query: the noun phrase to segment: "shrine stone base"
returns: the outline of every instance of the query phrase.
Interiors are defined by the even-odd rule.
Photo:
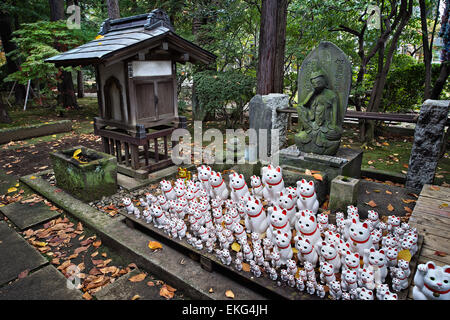
[[[360,179],[361,175],[361,168],[363,152],[361,151],[348,148],[339,148],[336,156],[321,155],[309,153],[304,153],[298,150],[297,145],[292,145],[279,151],[279,160],[280,166],[284,165],[297,168],[297,170],[304,172],[307,169],[316,171],[320,171],[329,194],[331,182],[338,175]]]

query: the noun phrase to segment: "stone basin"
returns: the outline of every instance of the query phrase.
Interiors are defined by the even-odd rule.
[[[56,180],[56,185],[60,188],[71,194],[78,199],[88,202],[100,199],[104,196],[108,196],[117,192],[117,160],[114,156],[81,146],[76,146],[69,149],[53,152],[50,155]],[[81,149],[81,154],[86,163],[82,163],[72,157],[74,153],[77,149]]]

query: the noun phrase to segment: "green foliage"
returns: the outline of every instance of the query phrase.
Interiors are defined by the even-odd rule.
[[[405,112],[413,110],[415,107],[419,107],[424,102],[424,80],[425,68],[424,63],[419,63],[415,61],[415,59],[405,55],[398,55],[394,60],[393,66],[388,75],[386,81],[386,90],[385,90],[381,106],[381,111],[396,112]],[[433,63],[432,68],[432,83],[434,83],[439,74],[439,65]],[[448,82],[445,88],[443,90],[448,92],[449,88]]]
[[[196,88],[199,101],[201,108],[209,112],[221,115],[227,123],[227,126],[233,127],[241,120],[244,107],[250,100],[254,94],[256,83],[256,79],[252,77],[235,70],[221,72],[209,71],[198,72],[193,76],[196,83]]]
[[[39,22],[22,24],[20,28],[13,33],[14,37],[12,41],[16,44],[17,49],[11,52],[10,54],[14,60],[22,62],[18,71],[7,76],[3,81],[10,82],[15,81],[25,85],[30,80],[38,82],[43,89],[44,96],[48,98],[56,98],[56,87],[60,70],[54,64],[44,62],[44,60],[61,53],[81,44],[85,41],[85,33],[79,30],[71,30],[67,28],[65,21],[52,22],[44,21]]]

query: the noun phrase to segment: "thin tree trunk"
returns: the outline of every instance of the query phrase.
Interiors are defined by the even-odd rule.
[[[76,98],[75,93],[71,72],[62,71],[60,75],[61,80],[58,84],[58,92],[59,90],[58,103],[61,104],[65,108],[79,108]],[[56,21],[64,19],[64,0],[49,0],[50,12],[50,17],[51,21]],[[60,47],[57,42],[55,46],[59,51]]]
[[[2,42],[3,49],[5,53],[6,59],[6,67],[8,75],[18,71],[19,70],[18,65],[8,54],[12,51],[16,49],[15,44],[11,41],[12,37],[12,22],[10,16],[0,11],[0,38]],[[16,82],[15,88],[14,86],[15,102],[17,104],[23,104],[25,97],[25,86]]]
[[[450,67],[450,62],[444,60],[441,64],[439,77],[438,78],[435,83],[430,96],[430,99],[438,100],[441,93],[449,75]]]
[[[431,86],[431,63],[432,57],[431,52],[431,48],[428,41],[427,13],[426,5],[425,0],[419,0],[420,12],[422,35],[423,51],[424,55],[425,75],[424,98],[425,100],[429,98],[430,94]]]
[[[120,13],[119,4],[118,0],[107,0],[108,16],[111,19],[119,19],[120,17]],[[134,2],[133,0],[132,2]]]
[[[83,98],[84,96],[84,89],[83,76],[83,72],[82,70],[78,70],[77,73],[77,98]]]
[[[12,121],[8,114],[6,104],[5,106],[0,96],[0,123],[11,123]]]

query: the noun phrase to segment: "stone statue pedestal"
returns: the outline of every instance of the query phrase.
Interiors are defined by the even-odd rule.
[[[292,145],[279,151],[279,162],[281,166],[285,165],[295,167],[300,171],[304,172],[306,169],[319,171],[327,174],[322,176],[328,192],[330,191],[331,182],[335,177],[340,175],[359,179],[361,175],[361,168],[363,152],[361,151],[348,148],[339,148],[337,152],[336,156],[318,155],[319,154],[305,153],[299,151],[296,145]]]

